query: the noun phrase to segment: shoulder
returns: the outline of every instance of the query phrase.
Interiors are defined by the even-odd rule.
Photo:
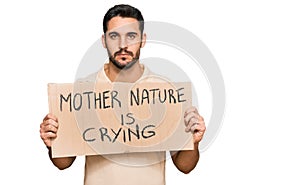
[[[148,67],[144,65],[144,73],[140,80],[138,81],[149,82],[169,82],[170,80],[168,78],[156,73],[152,72]]]
[[[92,73],[88,75],[87,76],[76,80],[76,82],[97,82],[95,81],[100,82],[109,82],[109,81],[107,77],[104,72],[104,68],[101,68],[99,71]]]
[[[76,79],[76,82],[92,82],[96,80],[98,72],[94,72],[96,73],[89,74],[88,76],[82,78]]]

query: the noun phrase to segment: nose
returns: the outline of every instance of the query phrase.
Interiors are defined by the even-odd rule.
[[[127,42],[126,37],[121,37],[119,45],[120,50],[121,49],[123,49],[128,47],[128,43]]]

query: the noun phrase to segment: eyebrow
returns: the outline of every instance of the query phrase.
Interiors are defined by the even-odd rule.
[[[114,31],[113,32],[109,32],[108,35],[116,34],[119,35],[119,33]]]
[[[126,35],[138,35],[138,33],[136,32],[130,32],[126,33]],[[114,34],[121,35],[117,32],[113,31],[114,32],[109,32],[108,35],[110,35]]]
[[[137,35],[139,34],[135,32],[128,32],[127,35],[132,35],[130,34]]]

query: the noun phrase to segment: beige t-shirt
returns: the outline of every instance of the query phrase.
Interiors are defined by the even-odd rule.
[[[165,152],[148,152],[146,153],[130,153],[122,154],[104,155],[100,155],[86,156],[85,173],[84,184],[87,185],[165,185]],[[86,79],[87,81],[94,80],[112,83],[105,74],[104,67],[99,74],[94,74]],[[143,76],[139,79],[148,78],[152,75],[148,68],[147,68],[142,65],[144,69]]]

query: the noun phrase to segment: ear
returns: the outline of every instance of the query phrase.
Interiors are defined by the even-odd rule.
[[[105,35],[103,33],[102,38],[102,44],[104,48],[107,48],[105,39]]]
[[[141,49],[142,48],[145,46],[146,42],[146,33],[144,33],[142,37]]]

